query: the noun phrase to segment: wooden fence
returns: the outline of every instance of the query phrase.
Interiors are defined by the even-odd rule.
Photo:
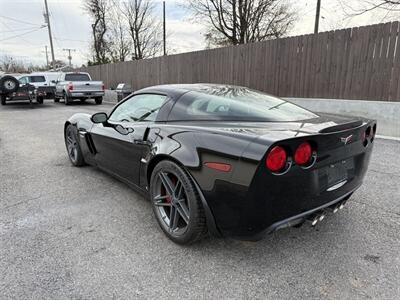
[[[173,55],[138,61],[123,62],[89,67],[81,70],[87,71],[96,79],[104,81],[107,87],[114,87],[120,82],[131,83],[135,90],[152,85],[174,83],[196,83],[200,82],[232,84],[246,86],[280,96],[295,97],[307,97],[400,101],[400,55],[399,22],[388,23],[319,33],[285,38],[250,44]]]

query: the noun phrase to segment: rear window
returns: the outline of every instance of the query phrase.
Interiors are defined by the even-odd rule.
[[[34,83],[45,82],[46,80],[44,76],[29,76],[29,79],[31,83]]]
[[[77,73],[75,74],[66,74],[65,76],[65,80],[68,81],[90,81],[90,79],[88,75],[86,74]]]
[[[299,121],[318,117],[317,115],[309,111],[282,99],[263,93],[249,89],[240,87],[224,86],[204,86],[197,87],[196,91],[191,91],[185,94],[177,101],[170,114],[169,120],[212,120],[235,121],[257,121],[261,122],[268,121],[272,122],[287,121]]]

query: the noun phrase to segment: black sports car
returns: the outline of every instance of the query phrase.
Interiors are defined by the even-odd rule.
[[[150,197],[157,221],[167,236],[175,242],[185,244],[198,240],[208,231],[215,235],[250,240],[260,239],[264,234],[289,226],[299,226],[308,220],[313,225],[324,218],[328,211],[337,212],[362,183],[369,163],[376,131],[376,121],[313,113],[282,99],[243,87],[206,84],[188,85],[165,85],[146,88],[136,92],[115,106],[109,115],[105,113],[87,114],[75,114],[65,124],[65,141],[70,161],[77,166],[88,164],[97,166]]]

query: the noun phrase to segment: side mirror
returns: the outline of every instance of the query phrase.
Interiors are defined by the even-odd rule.
[[[59,82],[55,80],[50,80],[52,81],[50,82],[55,84]]]
[[[93,116],[92,114],[91,121],[96,124],[104,123],[106,122],[108,118],[107,114],[103,112],[98,112],[100,113],[95,113]]]

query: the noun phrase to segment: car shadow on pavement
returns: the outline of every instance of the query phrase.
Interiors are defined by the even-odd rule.
[[[7,102],[6,105],[2,106],[1,105],[1,109],[23,109],[23,110],[43,108],[48,108],[50,107],[49,103],[44,102],[43,104],[35,103],[37,102],[30,103],[26,101],[15,101],[11,102]]]
[[[95,103],[94,100],[89,100],[87,101],[82,102],[80,101],[75,101],[71,102],[67,105],[62,101],[61,101],[57,103],[53,103],[56,105],[71,106],[102,106]]]

